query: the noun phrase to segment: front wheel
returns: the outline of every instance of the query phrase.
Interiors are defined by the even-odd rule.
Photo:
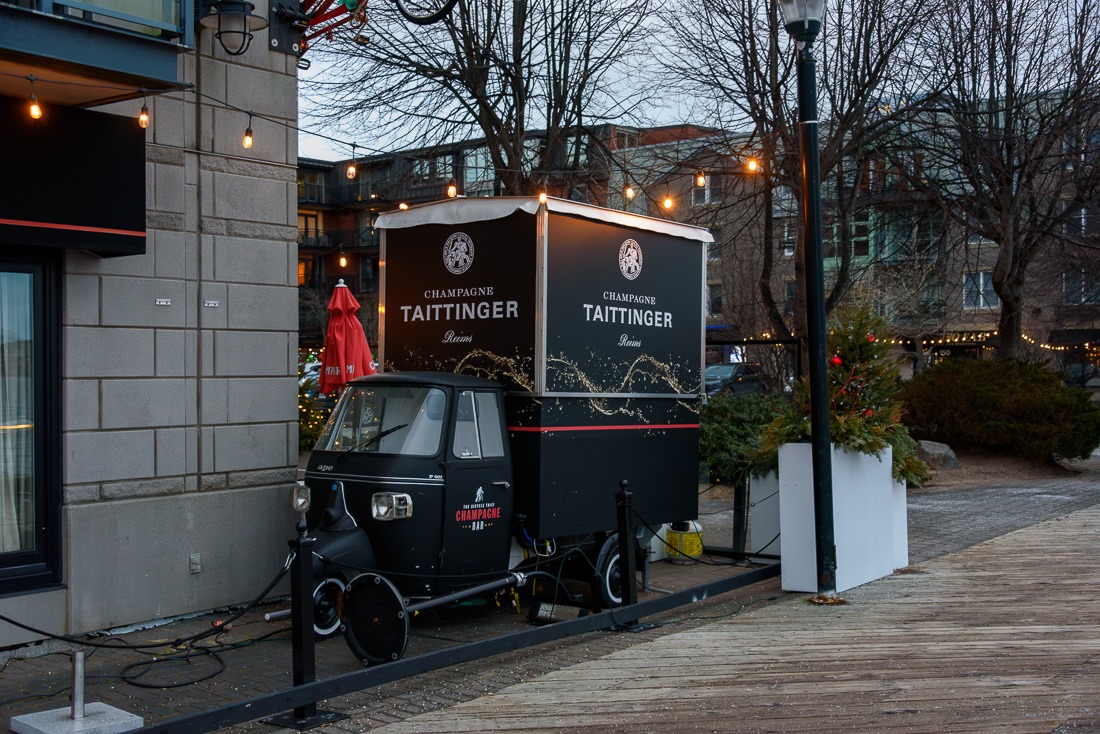
[[[444,19],[457,3],[457,0],[395,0],[398,10],[408,21],[417,25],[429,25]]]
[[[314,632],[317,638],[323,639],[332,636],[339,630],[341,622],[339,615],[340,598],[345,590],[346,586],[342,578],[338,576],[333,576],[319,580],[313,590]]]
[[[617,533],[607,537],[597,552],[594,565],[594,575],[591,582],[592,592],[597,603],[604,608],[614,608],[622,605],[623,581],[619,561],[620,555],[618,545],[618,538]]]

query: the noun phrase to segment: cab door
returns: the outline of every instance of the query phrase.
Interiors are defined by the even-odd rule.
[[[454,425],[444,463],[446,494],[444,502],[443,546],[440,585],[456,589],[493,578],[499,578],[507,571],[511,539],[510,527],[513,510],[512,468],[504,415],[502,391],[465,389],[459,388],[456,392],[456,407]]]

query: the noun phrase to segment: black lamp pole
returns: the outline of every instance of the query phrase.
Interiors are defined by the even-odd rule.
[[[812,46],[819,30],[824,9],[824,0],[780,0],[786,29],[796,44],[797,56],[796,66],[800,139],[802,216],[804,243],[808,333],[812,471],[816,536],[816,556],[819,596],[829,600],[836,596],[836,553],[834,534],[828,391],[820,180],[816,86],[816,66]]]

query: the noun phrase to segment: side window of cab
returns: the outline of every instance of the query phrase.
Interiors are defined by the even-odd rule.
[[[452,452],[456,458],[465,459],[496,458],[504,456],[504,439],[498,393],[464,390],[458,394],[455,430]]]

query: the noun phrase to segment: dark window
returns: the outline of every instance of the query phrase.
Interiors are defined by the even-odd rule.
[[[45,585],[60,580],[60,489],[59,465],[60,423],[58,363],[58,301],[57,268],[54,259],[28,260],[0,259],[0,592]]]

